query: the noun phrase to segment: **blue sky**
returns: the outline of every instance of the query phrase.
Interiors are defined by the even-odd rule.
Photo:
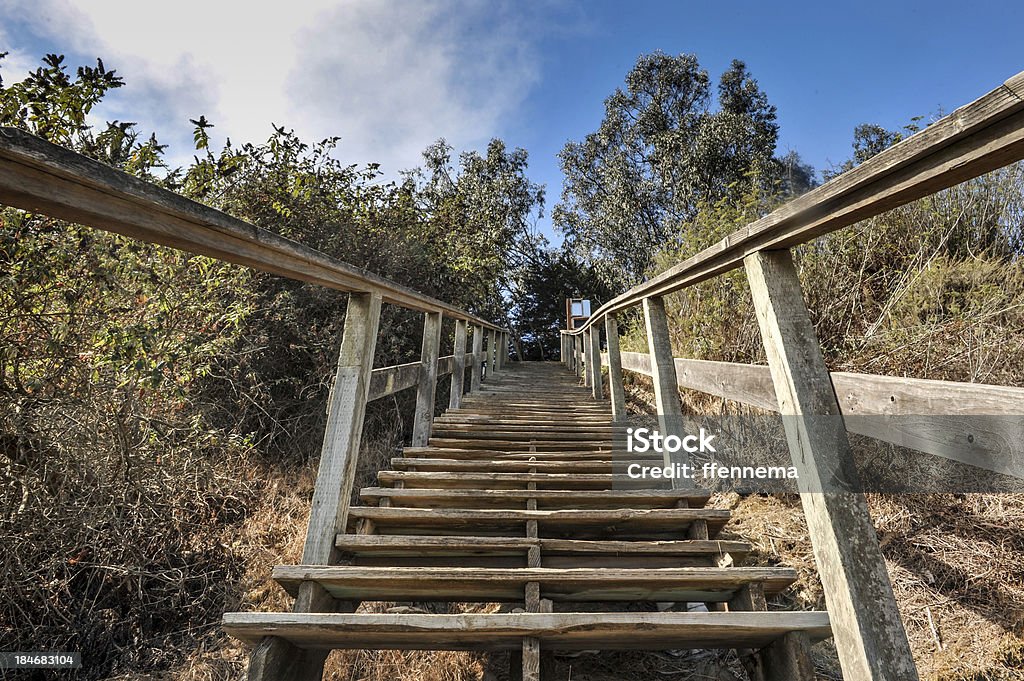
[[[170,144],[174,158],[189,159],[190,118],[203,113],[217,125],[215,132],[239,142],[266,138],[272,122],[288,125],[310,140],[340,134],[339,156],[348,162],[382,162],[390,174],[419,163],[418,152],[437,137],[445,137],[459,149],[481,149],[495,135],[530,151],[532,179],[547,185],[549,208],[558,200],[562,184],[556,156],[564,143],[595,130],[603,114],[603,100],[619,85],[639,54],[654,51],[694,53],[715,79],[734,57],[744,60],[779,111],[780,153],[793,148],[819,170],[848,158],[853,126],[866,121],[897,128],[914,116],[948,111],[987,92],[1024,67],[1024,2],[980,2],[969,4],[946,2],[630,2],[422,0],[297,0],[287,3],[192,0],[156,4],[102,0],[0,0],[0,50],[12,52],[0,71],[6,80],[15,79],[47,51],[66,53],[74,64],[101,57],[128,81],[98,113],[105,119],[135,120]]]

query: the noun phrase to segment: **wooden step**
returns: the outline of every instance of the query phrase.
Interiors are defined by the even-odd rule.
[[[525,534],[526,521],[537,521],[538,536],[560,538],[567,534],[578,539],[608,538],[625,539],[683,539],[694,521],[706,521],[709,538],[714,538],[730,517],[730,511],[713,509],[538,510],[446,509],[425,509],[394,507],[351,507],[349,514],[349,532],[354,534],[360,521],[364,519],[371,521],[379,534],[452,534],[476,536]]]
[[[543,650],[640,650],[734,648],[762,648],[790,632],[804,632],[814,643],[831,636],[827,612],[595,613],[524,613],[439,615],[427,614],[328,614],[255,612],[251,613],[225,613],[222,628],[231,635],[254,646],[266,635],[279,637],[300,648],[337,649],[479,650],[517,650],[525,637],[538,639]]]
[[[632,459],[612,460],[607,458],[587,461],[546,461],[478,459],[474,460],[414,458],[397,457],[390,461],[395,470],[479,472],[530,472],[532,468],[536,473],[624,473],[628,465],[634,463],[647,466],[661,465],[661,459],[650,459],[636,460]]]
[[[294,598],[302,582],[314,581],[340,601],[451,602],[523,602],[527,583],[539,583],[541,597],[560,602],[609,602],[613,601],[682,602],[727,602],[744,586],[754,583],[761,584],[766,595],[776,594],[790,586],[797,578],[796,570],[773,567],[692,567],[648,569],[574,568],[395,567],[282,565],[273,568],[272,577]]]
[[[613,434],[611,429],[581,429],[577,430],[547,429],[519,430],[493,426],[454,427],[439,425],[432,427],[432,439],[461,439],[515,441],[560,442],[569,444],[577,442],[603,442],[611,445]]]
[[[470,489],[484,488],[497,489],[522,489],[532,482],[540,489],[585,489],[600,490],[623,489],[659,489],[668,487],[667,480],[658,488],[654,480],[635,479],[624,475],[602,474],[598,473],[580,474],[530,473],[448,472],[380,471],[377,477],[381,486],[393,486],[400,481],[405,487],[422,488]]]
[[[704,507],[711,493],[703,489],[623,490],[532,490],[469,489],[405,488],[369,487],[361,490],[360,498],[369,505],[378,505],[382,499],[388,499],[393,506],[432,508],[479,508],[484,509],[503,508],[514,509],[525,508],[528,499],[535,499],[539,509],[554,508],[635,508],[639,509],[656,508],[677,508],[680,502],[686,502],[691,509]]]
[[[612,449],[584,451],[574,451],[570,450],[550,452],[531,452],[527,449],[512,452],[500,450],[481,448],[472,448],[462,449],[432,447],[407,447],[402,450],[403,458],[442,458],[466,460],[501,460],[526,461],[532,458],[539,461],[547,460],[556,461],[608,460],[612,455]],[[662,460],[661,454],[656,454],[649,459],[656,462]],[[633,454],[636,458],[642,455]]]
[[[433,422],[433,431],[470,432],[504,432],[524,434],[528,435],[538,433],[556,435],[560,434],[573,435],[581,433],[588,434],[599,434],[603,437],[612,437],[615,432],[615,427],[606,422],[582,423],[573,418],[553,423],[546,423],[535,421],[510,422],[503,420],[492,419],[475,422],[454,422],[439,418]]]
[[[491,397],[463,397],[463,409],[479,414],[500,416],[511,413],[522,415],[530,414],[562,416],[575,414],[590,415],[601,415],[611,419],[611,411],[607,407],[595,404],[591,405],[570,403],[560,405],[544,401],[499,401]]]
[[[499,413],[480,413],[476,408],[467,410],[463,408],[459,410],[449,410],[435,418],[435,422],[470,425],[497,423],[512,425],[523,425],[529,423],[536,423],[547,426],[566,425],[594,425],[611,426],[615,424],[615,420],[611,414],[606,411],[580,412],[573,413],[567,418],[565,414],[554,412],[546,414],[534,410],[530,413],[523,414],[512,408],[506,409]]]
[[[728,557],[735,564],[741,563],[750,550],[750,545],[744,542],[711,540],[645,541],[594,541],[505,537],[402,535],[362,535],[340,534],[336,543],[344,559],[360,565],[434,565],[512,567],[526,567],[529,548],[536,547],[540,550],[541,567],[659,567],[716,566]]]
[[[547,440],[539,440],[532,444],[528,440],[524,441],[517,439],[513,440],[507,439],[477,438],[431,437],[428,442],[429,446],[436,448],[469,449],[485,449],[502,450],[506,452],[528,452],[532,450],[539,452],[579,451],[611,451],[613,447],[612,440],[577,440],[569,441]]]

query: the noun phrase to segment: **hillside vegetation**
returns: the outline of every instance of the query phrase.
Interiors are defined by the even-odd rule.
[[[239,679],[247,652],[217,630],[224,610],[287,609],[286,596],[267,579],[272,565],[299,561],[346,299],[343,294],[4,207],[0,211],[0,577],[0,650],[85,650],[81,679]],[[442,140],[425,150],[423,165],[390,182],[375,164],[347,165],[338,138],[309,144],[284,127],[273,127],[265,143],[210,149],[210,121],[192,120],[196,157],[187,167],[168,167],[166,149],[155,137],[124,121],[89,128],[106,93],[123,82],[100,62],[71,73],[61,57],[47,56],[39,70],[16,82],[0,81],[0,125],[20,128],[511,327],[524,358],[553,358],[566,295],[584,294],[596,304],[708,245],[813,185],[816,175],[795,153],[777,159],[775,110],[744,65],[737,61],[718,79],[716,98],[708,75],[691,56],[644,55],[606,104],[606,118],[593,134],[567,145],[561,156],[567,182],[553,216],[566,244],[554,249],[533,229],[546,195],[527,175],[527,153],[494,139],[485,150],[458,156]],[[800,277],[831,369],[1024,386],[1024,166],[1016,164],[798,248]],[[1024,495],[965,494],[871,497],[872,510],[922,676],[933,681],[1024,680]],[[743,274],[737,270],[669,298],[675,356],[758,363],[764,357]],[[736,509],[736,531],[757,544],[756,561],[798,566],[802,581],[783,597],[795,608],[824,607],[797,499],[724,496],[718,502]],[[469,654],[351,653],[333,655],[328,679],[489,679],[488,661]],[[399,396],[370,405],[357,486],[366,483],[408,435],[409,398]],[[386,306],[376,352],[377,367],[410,361],[420,352],[421,315]],[[848,169],[919,125],[901,132],[858,127]],[[624,319],[623,349],[647,351],[639,318]],[[711,397],[686,394],[694,412],[736,409]],[[688,678],[676,669],[644,669],[636,678]],[[646,386],[639,379],[630,386],[635,409],[646,409]],[[826,649],[821,656],[823,678],[837,678]],[[452,347],[450,321],[444,328],[444,348]]]

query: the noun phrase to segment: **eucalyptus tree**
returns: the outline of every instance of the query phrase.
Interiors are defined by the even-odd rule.
[[[641,56],[626,77],[625,84],[605,100],[605,116],[597,130],[580,141],[569,141],[559,155],[564,176],[562,199],[553,212],[555,222],[565,235],[567,247],[600,271],[603,279],[619,289],[639,280],[649,268],[655,253],[675,240],[682,228],[698,214],[701,205],[714,204],[726,197],[743,195],[755,186],[774,187],[781,166],[773,156],[778,134],[776,111],[742,61],[735,60],[717,82],[717,106],[713,106],[711,79],[693,54],[671,56],[658,52]]]

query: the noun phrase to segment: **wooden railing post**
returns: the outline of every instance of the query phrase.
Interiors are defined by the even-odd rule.
[[[420,375],[417,391],[416,408],[413,423],[413,433],[411,443],[413,447],[425,447],[429,440],[434,412],[437,381],[437,368],[439,353],[442,313],[425,313],[421,354]]]
[[[560,360],[566,368],[571,368],[571,363],[568,348],[568,337],[564,332],[560,332]]]
[[[583,367],[583,371],[584,387],[590,387],[592,384],[592,369],[593,361],[592,352],[591,333],[589,329],[584,331],[582,335]]]
[[[308,565],[326,565],[336,562],[335,536],[345,532],[351,496],[357,465],[380,316],[382,296],[375,293],[350,293],[334,383],[329,396],[327,421],[301,563]],[[265,638],[251,653],[248,678],[252,681],[312,681],[321,679],[327,651],[299,650],[283,639],[271,636]],[[293,607],[294,612],[323,612],[337,610],[340,604],[313,581],[302,584]]]
[[[329,564],[334,556],[336,535],[345,531],[350,499],[357,465],[380,316],[381,296],[377,293],[351,293],[348,303],[336,375],[330,396],[327,421],[302,559],[303,564],[320,565]]]
[[[456,320],[455,325],[454,351],[453,368],[451,379],[449,409],[457,409],[461,407],[465,379],[467,336],[467,322],[463,320]]]
[[[626,413],[622,370],[619,343],[617,320],[615,313],[610,313],[605,316],[605,326],[608,360],[608,376],[613,419],[618,420],[624,418]]]
[[[834,389],[805,303],[792,257],[788,250],[755,253],[743,259],[784,425],[798,479],[807,524],[830,615],[835,642],[845,678],[861,681],[916,681],[918,677],[864,496],[851,488],[857,483],[852,453]]]
[[[583,372],[583,341],[582,334],[577,334],[572,336],[573,342],[574,373],[578,377],[582,376]]]
[[[591,326],[589,334],[590,348],[590,362],[588,367],[593,399],[598,400],[603,399],[603,390],[601,368],[600,337],[600,327],[596,323]]]
[[[661,297],[647,297],[643,302],[657,412],[659,417],[659,427],[663,436],[673,435],[683,437],[682,427],[683,418],[664,302]],[[663,456],[665,465],[675,463],[688,464],[688,457],[684,451],[677,454],[677,461],[673,461],[667,451]],[[693,481],[673,477],[672,484],[675,488],[692,486]]]
[[[492,329],[487,330],[487,342],[485,362],[484,380],[489,380],[493,377],[495,360],[496,340],[497,332]]]
[[[470,393],[480,391],[481,386],[481,382],[483,359],[483,336],[484,330],[482,326],[474,325],[473,330],[472,361],[472,366],[470,386]]]
[[[500,372],[504,370],[505,366],[505,361],[508,354],[508,347],[506,332],[502,331],[497,333],[498,341],[495,358],[496,364],[495,370]]]

